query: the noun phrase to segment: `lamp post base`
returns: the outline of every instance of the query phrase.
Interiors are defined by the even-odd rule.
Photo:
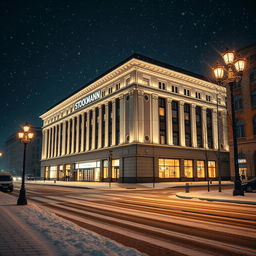
[[[234,189],[233,192],[233,196],[244,196],[244,190],[242,189]]]
[[[17,201],[17,205],[27,205],[26,193],[24,188],[21,188],[20,190],[19,197]]]

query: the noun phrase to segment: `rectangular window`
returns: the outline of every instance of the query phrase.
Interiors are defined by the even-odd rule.
[[[195,94],[196,98],[201,99],[201,93],[200,92],[196,92]]]
[[[192,146],[191,137],[191,117],[190,108],[190,104],[185,103],[184,106],[184,114],[185,130],[185,143],[187,147],[191,147]]]
[[[111,86],[109,89],[108,87],[108,93],[111,94],[113,89]]]
[[[180,176],[180,160],[176,159],[159,159],[159,178],[179,178]]]
[[[179,145],[179,117],[178,102],[176,101],[172,101],[172,117],[173,133],[173,144],[175,145]]]
[[[84,134],[84,146],[83,151],[87,150],[86,149],[86,143],[87,143],[86,139],[87,129],[86,130],[87,122],[87,113],[84,113],[84,125],[83,129],[85,130],[83,130]]]
[[[189,96],[190,96],[190,90],[186,89],[184,89],[184,95]]]
[[[101,119],[102,123],[102,131],[101,135],[102,133],[102,139],[101,137],[102,141],[102,147],[106,146],[105,145],[105,115],[106,115],[105,111],[106,113],[105,109],[105,105],[102,105],[102,121]]]
[[[172,92],[177,93],[178,93],[178,87],[176,86],[172,86]]]
[[[186,178],[193,178],[193,160],[184,160],[184,174]]]
[[[234,107],[236,111],[243,109],[243,107],[242,96],[240,95],[235,95],[234,98]]]
[[[211,101],[211,96],[210,95],[206,95],[206,101],[210,101],[209,102]]]
[[[103,177],[104,179],[108,178],[108,160],[104,160],[103,165]]]
[[[90,110],[89,115],[89,150],[91,149],[92,145],[92,136],[93,122],[93,114],[92,110]]]
[[[214,161],[208,161],[208,177],[211,178],[215,178],[216,176],[216,162]]]
[[[199,161],[195,162],[197,163],[197,178],[205,178],[205,166],[204,161]]]
[[[210,109],[206,109],[207,126],[207,134],[208,144],[208,148],[211,148],[209,149],[213,148],[213,134],[212,119],[212,110]]]
[[[166,90],[166,86],[164,82],[159,82],[158,85],[159,85],[159,89]]]
[[[150,80],[147,78],[143,78],[143,84],[147,86],[150,86]]]
[[[116,90],[119,90],[120,88],[120,83],[117,83],[116,86]]]
[[[160,144],[166,144],[166,99],[164,98],[159,98],[159,128],[160,140]]]
[[[98,121],[99,117],[99,108],[96,108],[95,113],[95,147],[97,150],[98,146],[98,137],[99,123],[99,119]]]

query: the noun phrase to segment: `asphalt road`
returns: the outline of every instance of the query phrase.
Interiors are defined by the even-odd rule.
[[[256,206],[192,200],[176,199],[174,195],[178,191],[183,191],[183,189],[144,190],[102,190],[86,189],[27,184],[26,188],[28,199],[49,209],[58,215],[94,232],[110,238],[152,256],[181,255],[256,255]],[[12,194],[18,196],[18,186]],[[205,188],[192,188],[196,189],[207,189]]]

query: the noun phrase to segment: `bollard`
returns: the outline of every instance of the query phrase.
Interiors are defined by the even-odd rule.
[[[189,193],[189,183],[186,183],[185,190],[186,193]]]
[[[56,183],[56,179],[54,179],[54,183]]]
[[[208,180],[208,192],[210,192],[210,180]]]

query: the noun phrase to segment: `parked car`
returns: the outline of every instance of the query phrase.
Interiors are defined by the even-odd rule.
[[[242,187],[244,191],[249,192],[253,192],[251,191],[256,190],[256,177],[252,178],[252,179],[242,182]]]
[[[4,191],[8,191],[8,189],[11,193],[13,190],[13,179],[11,174],[7,172],[0,172],[0,190]]]

